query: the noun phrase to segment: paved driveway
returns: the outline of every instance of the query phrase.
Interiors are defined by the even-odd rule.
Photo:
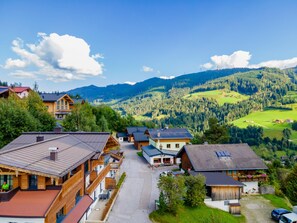
[[[159,193],[157,186],[157,182],[159,178],[159,173],[167,169],[171,169],[174,167],[160,167],[156,169],[152,170],[148,167],[148,163],[143,158],[138,156],[134,147],[132,143],[122,143],[121,148],[124,152],[125,159],[121,167],[121,172],[125,171],[127,173],[127,177],[125,181],[118,197],[108,219],[108,223],[144,223],[151,222],[148,217],[149,213],[154,210],[154,201],[158,199]]]
[[[242,214],[246,217],[247,223],[270,223],[274,222],[271,218],[270,216],[271,212],[274,208],[269,201],[260,196],[255,196],[249,195],[251,196],[246,196],[241,199],[240,201],[242,208]]]

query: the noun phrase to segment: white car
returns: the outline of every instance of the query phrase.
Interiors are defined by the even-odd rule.
[[[293,213],[287,213],[289,214],[285,214],[280,217],[279,222],[280,223],[297,223],[297,214]]]

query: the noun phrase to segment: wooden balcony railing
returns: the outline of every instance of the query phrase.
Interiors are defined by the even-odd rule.
[[[119,169],[123,161],[123,158],[118,161],[120,162],[116,162],[110,163],[111,167],[111,169],[115,170]]]
[[[81,169],[80,171],[79,171],[69,178],[62,186],[62,197],[66,196],[69,192],[84,180],[83,177],[83,173]]]
[[[238,176],[238,180],[242,182],[246,182],[261,181],[267,181],[267,175],[262,175],[262,174],[260,175],[250,175],[242,176]]]
[[[94,180],[88,187],[86,190],[87,193],[90,194],[95,190],[100,183],[106,176],[110,170],[111,168],[110,162],[108,165],[104,167],[104,168],[98,175]]]

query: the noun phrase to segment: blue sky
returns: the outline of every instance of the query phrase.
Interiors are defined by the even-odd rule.
[[[23,1],[1,0],[0,7],[0,80],[10,82],[21,82],[25,85],[32,86],[35,80],[39,85],[39,89],[43,91],[62,91],[92,84],[99,86],[127,82],[139,82],[154,76],[167,78],[208,69],[236,67],[252,67],[267,66],[283,68],[297,65],[297,13],[297,1],[292,0],[280,1],[264,0],[234,1],[176,1],[172,0],[128,1],[72,1]]]

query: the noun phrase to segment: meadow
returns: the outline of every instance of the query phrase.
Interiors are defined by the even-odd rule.
[[[235,104],[236,103],[245,100],[249,98],[249,96],[243,95],[239,93],[234,91],[224,90],[214,90],[210,91],[207,91],[194,93],[186,95],[183,97],[184,99],[195,100],[195,99],[204,97],[205,98],[212,99],[216,100],[219,105],[223,105],[225,103]]]
[[[297,131],[293,131],[291,128],[292,124],[288,122],[290,121],[288,120],[297,120],[297,113],[296,108],[295,106],[293,110],[271,109],[263,111],[260,111],[254,112],[246,116],[236,120],[232,122],[235,126],[237,126],[241,128],[245,128],[250,125],[258,126],[263,127],[264,131],[264,136],[268,136],[266,137],[281,139],[283,135],[282,136],[282,131],[286,128],[290,129],[292,133],[290,139],[294,141],[297,141]]]

